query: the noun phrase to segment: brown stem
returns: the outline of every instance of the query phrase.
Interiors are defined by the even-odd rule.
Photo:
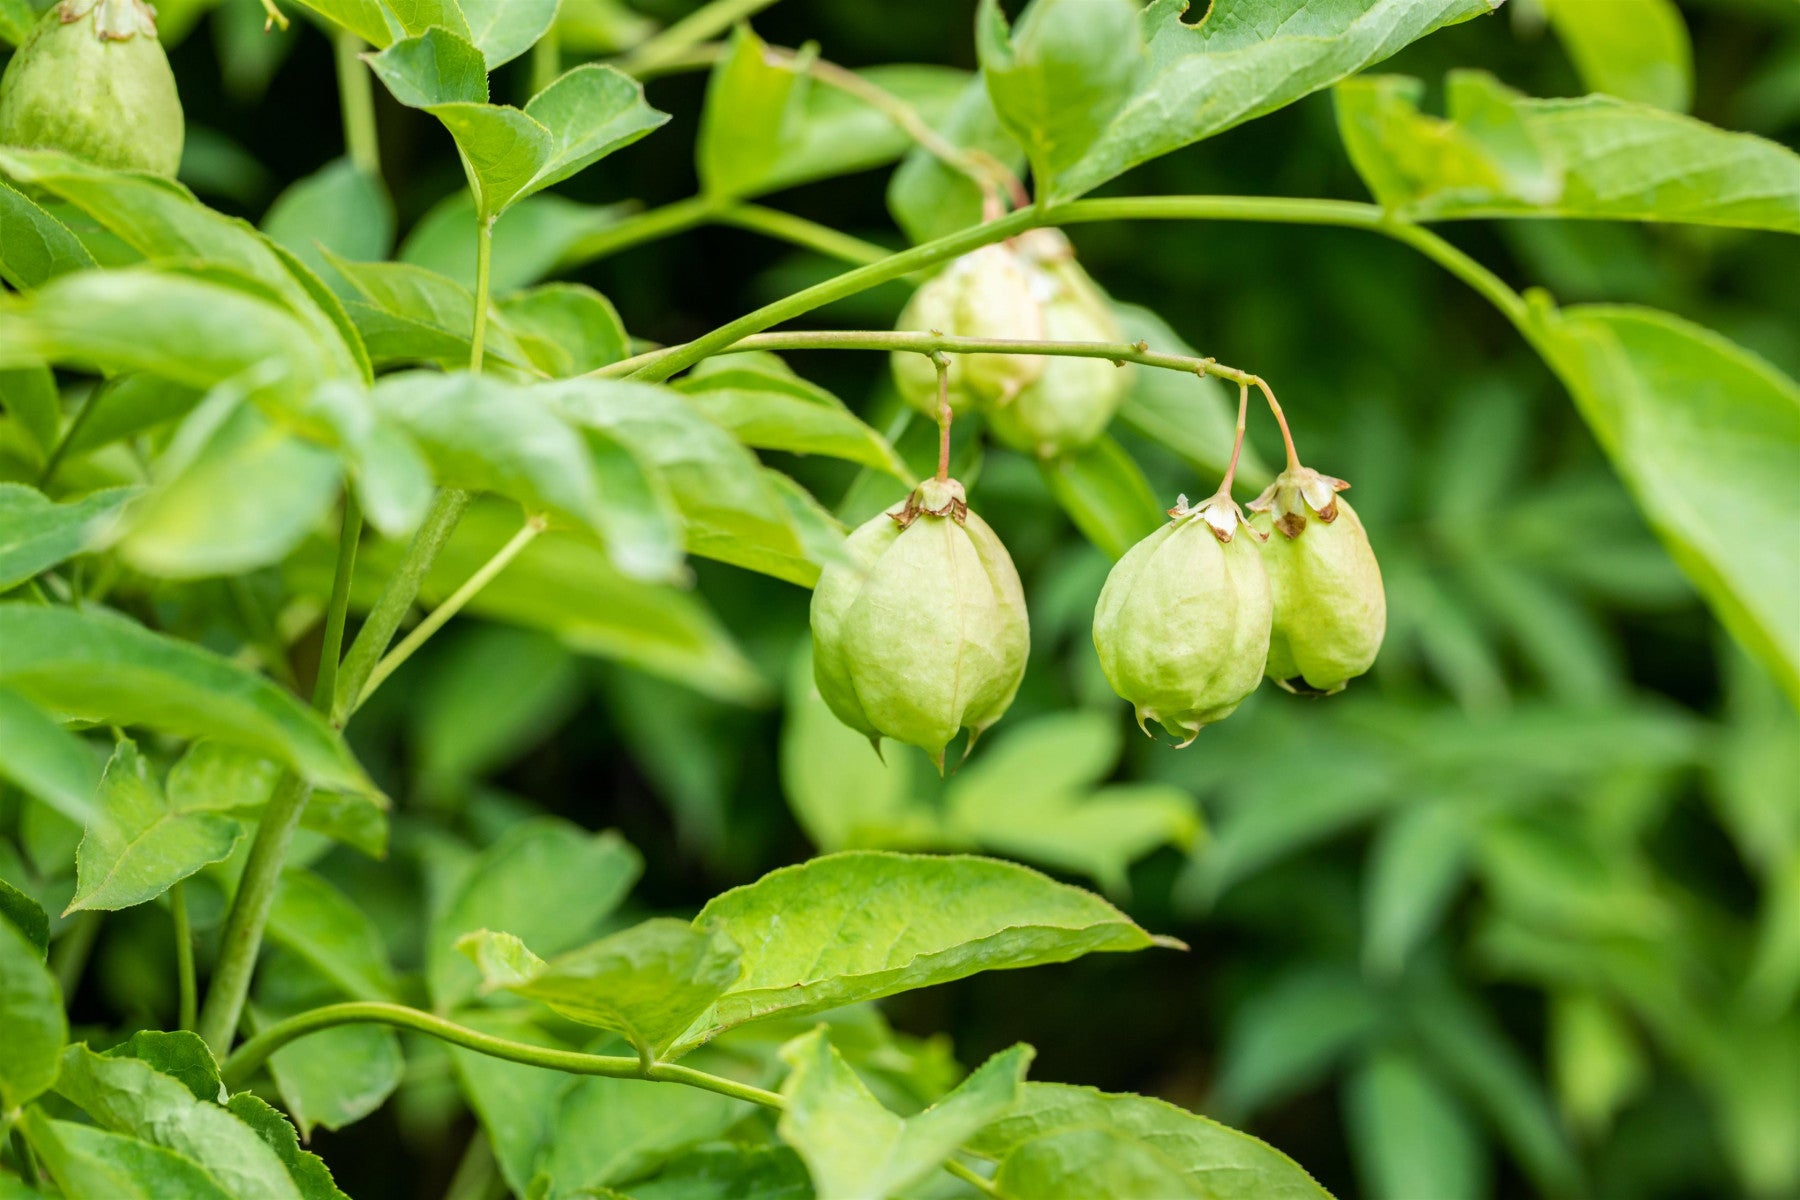
[[[1299,470],[1300,464],[1284,412],[1269,386],[1260,377],[1252,376],[1248,381],[1258,387],[1263,394],[1280,428],[1286,450],[1288,471]]]
[[[938,388],[937,400],[939,431],[939,456],[936,478],[940,483],[948,480],[951,448],[951,429],[953,414],[949,403],[947,377],[949,364],[947,356],[940,352],[934,352],[931,357],[937,370]]]
[[[1219,488],[1219,494],[1229,498],[1234,481],[1245,436],[1247,416],[1249,386],[1245,383],[1240,383],[1240,396],[1236,422],[1234,443],[1228,464]]]

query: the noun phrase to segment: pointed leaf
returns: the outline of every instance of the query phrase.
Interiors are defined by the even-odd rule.
[[[10,923],[18,932],[22,933],[41,961],[47,953],[49,916],[36,901],[4,879],[0,879],[0,920]]]
[[[781,1090],[787,1102],[778,1126],[781,1137],[798,1151],[809,1169],[817,1194],[849,1200],[877,1200],[906,1192],[935,1172],[964,1141],[1015,1107],[1033,1049],[1019,1044],[992,1057],[950,1093],[920,1113],[904,1119],[889,1111],[876,1099],[828,1040],[823,1026],[783,1047],[781,1057],[792,1069]]]
[[[584,260],[578,249],[582,242],[618,224],[626,214],[628,205],[585,205],[555,194],[539,194],[511,206],[495,223],[492,237],[491,288],[499,296],[536,283],[559,267]],[[474,201],[466,189],[461,189],[428,211],[408,234],[400,249],[399,260],[428,268],[473,289],[476,272],[476,215]]]
[[[602,294],[581,284],[550,283],[513,294],[500,301],[500,310],[530,361],[554,379],[581,375],[626,358],[630,353],[630,340],[615,308]]]
[[[551,27],[557,16],[558,0],[459,0],[459,5],[468,24],[471,40],[482,51],[489,73],[516,58],[532,47]]]
[[[206,865],[226,859],[244,830],[240,822],[214,811],[181,807],[180,798],[168,795],[130,739],[119,742],[102,778],[98,811],[88,825],[77,855],[78,886],[68,910],[124,908],[147,902]]]
[[[1405,1052],[1390,1051],[1373,1057],[1346,1084],[1346,1104],[1355,1155],[1370,1196],[1455,1196],[1479,1200],[1487,1194],[1489,1169],[1481,1134],[1453,1095]]]
[[[135,1059],[147,1063],[157,1071],[182,1082],[196,1099],[213,1103],[224,1103],[225,1094],[218,1063],[205,1043],[194,1032],[140,1030],[125,1041],[104,1051],[106,1057]]]
[[[60,1058],[68,1030],[60,988],[45,965],[43,951],[9,920],[0,920],[0,1026],[6,1030],[6,1053],[0,1056],[0,1103],[13,1112],[47,1090],[57,1078]]]
[[[0,608],[0,682],[45,708],[96,721],[125,725],[142,724],[186,736],[214,736],[282,761],[316,785],[358,792],[374,790],[339,736],[298,700],[266,680],[202,648],[152,632],[116,614],[90,606],[81,611],[5,602]]]
[[[1355,165],[1379,203],[1418,221],[1483,217],[1557,217],[1678,222],[1800,232],[1800,154],[1770,140],[1723,131],[1682,115],[1605,96],[1542,100],[1521,96],[1482,72],[1458,71],[1447,77],[1447,119],[1420,113],[1421,82],[1401,76],[1373,76],[1346,81],[1335,92],[1340,133]]]
[[[1139,164],[1285,106],[1393,54],[1413,40],[1498,7],[1495,0],[1354,0],[1326,5],[1300,0],[1216,0],[1199,21],[1183,20],[1188,0],[1157,0],[1143,14],[1148,59],[1129,100],[1114,115],[1080,160],[1037,187],[1048,199],[1064,199],[1084,193]]]
[[[17,483],[0,483],[0,591],[5,591],[92,547],[96,527],[104,524],[134,492],[131,488],[105,489],[65,503],[55,503],[33,488]]]
[[[1800,512],[1768,501],[1800,473],[1800,386],[1764,360],[1701,327],[1655,310],[1584,305],[1560,311],[1538,308],[1531,317],[1543,352],[1574,395],[1583,415],[1659,536],[1730,632],[1772,672],[1795,702],[1800,704],[1800,608],[1791,601],[1800,591],[1800,558],[1790,551],[1800,540]],[[1723,519],[1728,512],[1757,513],[1755,521]]]
[[[456,945],[482,972],[485,990],[503,989],[543,1003],[568,1019],[621,1033],[648,1059],[660,1058],[691,1022],[738,980],[741,970],[737,948],[718,930],[698,931],[683,921],[659,917],[544,962],[513,935],[482,930],[461,937]]]
[[[1545,5],[1551,25],[1589,90],[1676,111],[1687,111],[1692,98],[1693,82],[1692,45],[1681,12],[1672,0],[1617,0],[1603,4],[1586,3],[1581,0],[1553,0]]]
[[[1100,898],[1011,863],[965,856],[930,856],[864,851],[830,855],[778,871],[710,900],[695,920],[696,927],[720,929],[743,949],[745,976],[687,1031],[683,1044],[692,1047],[742,1023],[776,1015],[802,1015],[956,979],[984,970],[1008,969],[1065,961],[1094,951],[1143,949],[1158,942]]]
[[[1329,1195],[1286,1155],[1254,1138],[1157,1099],[1058,1084],[1027,1083],[1018,1107],[977,1136],[970,1146],[977,1153],[1000,1161],[999,1185],[1005,1194],[1066,1198],[1100,1195],[1169,1195],[1221,1200],[1329,1200]]]
[[[315,1128],[340,1129],[366,1118],[383,1104],[400,1084],[405,1065],[396,1031],[381,1025],[346,1025],[323,1030],[273,1053],[267,1067],[285,1109],[307,1139]],[[260,960],[248,1013],[251,1029],[260,1030],[280,1019],[342,1000],[345,990],[295,953],[278,946]]]
[[[183,1083],[134,1058],[106,1058],[79,1044],[67,1047],[56,1086],[58,1094],[79,1108],[105,1130],[133,1136],[194,1160],[233,1194],[278,1200],[298,1200],[299,1196],[278,1156],[251,1130],[217,1103],[197,1100]]]
[[[295,1129],[279,1111],[252,1093],[244,1092],[231,1096],[226,1106],[229,1111],[259,1136],[280,1159],[302,1200],[350,1200],[336,1185],[328,1167],[318,1155],[302,1149]]]
[[[95,266],[92,255],[66,226],[16,190],[0,182],[0,278],[16,290],[26,291],[40,287],[55,277]]]

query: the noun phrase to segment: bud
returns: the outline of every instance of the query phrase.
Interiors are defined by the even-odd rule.
[[[1365,672],[1373,664],[1385,633],[1386,605],[1380,570],[1361,521],[1348,503],[1336,495],[1350,485],[1296,464],[1283,473],[1251,505],[1254,526],[1268,536],[1261,549],[1272,589],[1274,612],[1266,674],[1289,691],[1328,694],[1342,690],[1348,680]]]
[[[916,291],[895,326],[902,331],[934,332],[950,336],[1021,340],[1044,340],[1045,328],[1041,303],[1033,291],[1031,264],[1009,245],[1000,244],[983,247],[957,259]],[[1008,400],[1038,377],[1045,365],[1042,355],[961,354],[949,356],[948,396],[953,412],[961,413]],[[937,370],[924,354],[894,353],[891,364],[900,394],[915,408],[935,416],[937,409]]]
[[[157,37],[153,11],[141,0],[62,0],[39,20],[0,77],[0,144],[59,150],[104,167],[142,170],[173,177],[179,165],[184,134],[183,117],[173,75]]]
[[[1095,613],[1094,639],[1104,673],[1116,692],[1134,705],[1140,728],[1153,718],[1188,746],[1202,727],[1227,717],[1260,683],[1268,651],[1271,623],[1270,586],[1254,532],[1229,496],[1222,493],[1191,509],[1184,496],[1171,512],[1171,522],[1138,543],[1111,569]]]
[[[822,697],[839,719],[877,743],[885,736],[922,747],[942,770],[945,746],[965,727],[973,737],[999,719],[1013,700],[1025,670],[1029,641],[1026,608],[1019,577],[1003,545],[980,517],[968,511],[962,485],[954,480],[927,480],[905,500],[855,530],[846,541],[851,563],[827,565],[816,587],[811,607],[815,676]]]
[[[1047,356],[1040,375],[1009,401],[996,404],[988,412],[990,428],[1001,441],[1017,451],[1048,458],[1087,445],[1104,431],[1130,388],[1130,368],[1099,358]],[[1032,284],[1042,306],[1046,337],[1054,341],[1121,343],[1126,339],[1104,295],[1075,260],[1072,248],[1060,231],[1040,228],[1018,238],[1021,251],[1034,265]]]

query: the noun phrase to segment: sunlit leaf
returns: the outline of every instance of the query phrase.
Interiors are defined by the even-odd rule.
[[[1724,131],[1678,114],[1605,96],[1542,100],[1520,96],[1483,72],[1459,71],[1447,77],[1447,119],[1419,112],[1423,83],[1403,76],[1373,76],[1347,81],[1336,90],[1339,129],[1358,171],[1383,207],[1419,220],[1485,217],[1567,217],[1695,223],[1800,232],[1800,154],[1770,140]]]
[[[712,357],[674,383],[702,413],[750,447],[802,454],[822,454],[878,469],[904,483],[912,483],[911,472],[883,437],[851,413],[841,400],[822,388],[800,377],[772,354],[745,353]]]
[[[973,973],[1065,961],[1094,951],[1143,949],[1159,942],[1100,898],[1011,863],[964,856],[941,857],[862,851],[830,855],[778,871],[712,899],[696,919],[696,926],[720,929],[743,949],[745,976],[688,1030],[682,1044],[695,1046],[734,1026],[771,1016],[811,1013],[960,978]]]
[[[1035,1052],[1022,1044],[998,1053],[936,1104],[906,1119],[887,1110],[865,1086],[820,1028],[786,1045],[780,1054],[791,1069],[781,1091],[787,1102],[778,1126],[782,1139],[795,1148],[806,1163],[820,1197],[883,1197],[905,1193],[934,1172],[971,1136],[1015,1107],[1027,1068]]]
[[[467,21],[471,40],[483,53],[487,70],[491,72],[525,52],[549,30],[557,15],[559,0],[458,0],[458,5]]]
[[[161,1200],[172,1195],[195,1200],[234,1200],[234,1194],[191,1158],[148,1141],[122,1135],[77,1122],[51,1119],[35,1108],[24,1113],[21,1126],[49,1176],[66,1196],[104,1196],[111,1200]],[[290,1187],[286,1194],[297,1195]]]
[[[1550,24],[1589,89],[1623,99],[1677,111],[1686,111],[1692,98],[1693,82],[1692,46],[1681,12],[1672,0],[1616,0],[1598,4],[1575,0],[1550,0],[1545,5]]]

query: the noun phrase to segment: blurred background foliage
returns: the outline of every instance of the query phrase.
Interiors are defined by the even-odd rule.
[[[1008,452],[964,450],[977,504],[1011,547],[1031,600],[1033,660],[1017,705],[963,769],[941,783],[919,752],[890,744],[885,765],[828,715],[809,687],[805,590],[704,562],[697,588],[744,654],[743,676],[672,682],[573,652],[545,633],[465,620],[406,665],[353,729],[356,750],[398,802],[386,864],[318,840],[311,866],[361,906],[402,972],[425,961],[423,903],[452,864],[539,813],[620,832],[644,854],[643,903],[676,912],[777,865],[846,846],[978,848],[1096,883],[1147,927],[1183,937],[1193,950],[978,977],[887,1004],[897,1029],[949,1037],[916,1044],[900,1078],[941,1074],[1023,1038],[1039,1048],[1034,1076],[1153,1093],[1250,1129],[1291,1154],[1341,1197],[1800,1195],[1800,725],[1776,686],[1731,644],[1650,533],[1556,380],[1487,303],[1408,248],[1352,230],[1159,222],[1073,229],[1082,263],[1119,301],[1146,306],[1187,344],[1276,383],[1308,463],[1352,481],[1390,590],[1391,631],[1374,673],[1328,701],[1264,691],[1182,754],[1143,739],[1100,675],[1087,630],[1109,560],[1074,529],[1031,464]],[[1533,96],[1615,90],[1791,144],[1800,138],[1800,9],[1785,0],[1692,0],[1654,30],[1635,76],[1591,49],[1625,33],[1578,29],[1600,0],[1514,5],[1413,45],[1381,68],[1430,80],[1474,66]],[[1723,229],[1523,220],[1446,226],[1445,233],[1518,287],[1547,286],[1559,299],[1646,302],[1709,326],[1800,376],[1800,239]],[[191,124],[183,178],[212,205],[260,221],[279,188],[340,154],[330,42],[308,24],[265,38],[255,3],[170,0],[159,7]],[[567,273],[608,295],[636,337],[675,343],[842,268],[749,232],[705,226],[601,258]],[[1323,94],[1134,171],[1105,193],[1230,193],[1363,198]],[[404,1084],[385,1108],[354,1125],[317,1113],[315,1144],[351,1195],[440,1195],[468,1130],[441,1050],[410,1044]],[[818,42],[836,63],[974,63],[968,2],[788,0],[755,17],[771,44]],[[140,907],[60,934],[98,940],[72,1009],[78,1021],[166,1023],[175,1005],[163,913]],[[563,189],[594,205],[677,202],[697,189],[688,156],[707,76],[688,70],[648,84],[674,124]],[[455,156],[435,123],[378,95],[382,154],[402,245],[428,258],[438,203],[462,188]],[[679,0],[564,0],[564,47],[572,57],[617,52],[684,10]],[[898,247],[876,171],[786,190],[780,208]],[[882,429],[899,427],[884,356],[794,353],[788,361]],[[16,806],[4,875],[65,869],[80,830],[29,802]],[[1209,491],[1217,478],[1142,428],[1114,428],[1166,502]],[[837,460],[773,458],[854,520],[891,499]],[[811,314],[818,326],[888,328],[908,291],[892,283]],[[234,605],[186,587],[163,615],[167,625],[241,641]],[[305,1006],[320,983],[301,961],[277,957],[257,986],[263,1013]],[[535,276],[542,251],[525,236],[498,246],[497,279]],[[347,1029],[378,1073],[393,1040]],[[1253,417],[1252,444],[1275,461],[1272,426]],[[195,887],[196,922],[220,916]],[[241,585],[280,594],[272,574]]]

